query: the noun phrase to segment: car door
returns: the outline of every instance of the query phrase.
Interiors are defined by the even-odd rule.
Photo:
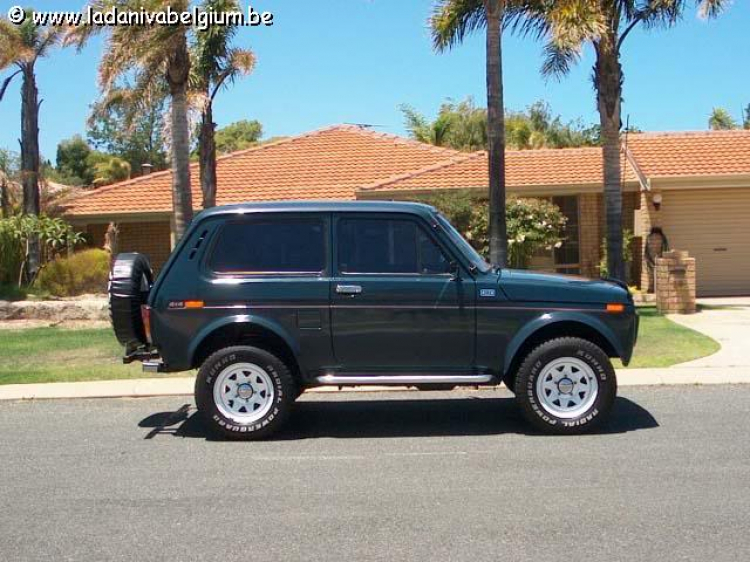
[[[204,317],[215,321],[234,311],[240,317],[236,320],[257,324],[273,331],[290,341],[296,342],[299,348],[299,359],[303,367],[310,366],[330,365],[333,360],[330,342],[330,284],[329,267],[330,215],[326,213],[253,213],[228,220],[220,227],[205,266],[206,288]]]
[[[475,346],[475,294],[473,278],[465,271],[461,271],[450,251],[435,235],[433,227],[417,217],[408,215],[341,214],[334,217],[334,276],[331,283],[332,325],[334,355],[341,371],[349,372],[418,371],[435,372],[465,371],[473,366]]]

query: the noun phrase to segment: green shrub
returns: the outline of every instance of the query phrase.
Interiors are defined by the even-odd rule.
[[[9,220],[0,220],[0,285],[5,285],[18,284],[20,272],[23,261],[23,246]]]
[[[546,199],[523,198],[508,194],[506,198],[506,212],[508,247],[508,265],[515,268],[527,268],[533,255],[540,250],[551,250],[560,246],[563,241],[567,219],[556,205]],[[419,200],[433,205],[442,212],[476,250],[487,258],[489,252],[488,214],[489,216],[488,202],[485,198],[477,196],[465,191],[454,191],[429,196]]]
[[[110,261],[110,253],[100,249],[91,249],[74,254],[68,258],[59,258],[47,264],[40,273],[37,281],[40,288],[56,296],[75,296],[90,293],[106,293]]]
[[[6,218],[0,219],[0,284],[16,283],[20,288],[30,285],[33,281],[26,270],[28,246],[29,241],[35,238],[40,242],[40,251],[39,258],[42,265],[71,250],[77,245],[83,242],[83,235],[75,231],[73,227],[60,218],[54,218],[43,215],[39,216],[29,215],[17,215]]]

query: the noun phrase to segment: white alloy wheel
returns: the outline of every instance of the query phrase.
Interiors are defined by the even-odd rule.
[[[275,392],[272,380],[268,373],[258,365],[251,363],[235,363],[226,367],[217,377],[213,390],[213,397],[216,407],[222,415],[240,425],[252,424],[265,416],[273,405]]]
[[[545,366],[536,381],[536,393],[540,404],[546,412],[560,419],[571,419],[579,417],[588,411],[594,403],[599,393],[599,386],[597,378],[592,368],[584,361],[575,357],[561,357],[552,361]]]

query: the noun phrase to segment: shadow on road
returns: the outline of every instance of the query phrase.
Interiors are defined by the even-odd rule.
[[[299,402],[283,430],[276,434],[271,440],[286,440],[320,438],[384,438],[401,437],[518,434],[537,435],[523,419],[512,398],[448,398],[450,399],[363,400]],[[201,417],[188,403],[175,411],[152,414],[139,423],[139,427],[151,429],[144,439],[166,434],[181,437],[216,439],[207,428]],[[601,434],[614,434],[658,427],[658,422],[647,410],[629,399],[618,397],[609,421],[594,433]]]

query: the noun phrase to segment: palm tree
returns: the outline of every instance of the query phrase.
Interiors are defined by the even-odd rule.
[[[446,146],[448,134],[452,127],[452,122],[449,116],[442,113],[432,122],[412,107],[406,104],[401,104],[400,109],[404,116],[406,128],[412,138],[421,142],[438,146]]]
[[[99,81],[106,97],[109,91],[114,88],[120,79],[133,75],[133,88],[136,93],[152,91],[159,83],[166,82],[171,100],[170,123],[173,209],[175,233],[178,240],[182,237],[193,216],[190,174],[190,142],[188,108],[188,86],[191,64],[188,46],[188,27],[182,25],[158,26],[82,26],[71,31],[67,40],[82,48],[93,34],[107,31],[109,35],[99,69]],[[160,12],[170,9],[176,12],[186,12],[190,6],[189,0],[92,0],[92,10],[101,12],[117,7],[121,12],[134,11]]]
[[[486,28],[487,131],[488,137],[489,182],[489,218],[490,262],[504,268],[507,261],[507,241],[505,203],[505,135],[502,66],[502,31],[507,9],[511,3],[506,0],[437,0],[430,22],[434,47],[437,51],[441,52],[460,44],[467,35],[481,28]]]
[[[584,45],[592,44],[596,56],[593,75],[600,121],[604,166],[604,190],[607,232],[608,269],[610,276],[619,280],[625,280],[623,250],[621,173],[620,152],[621,108],[623,75],[620,58],[624,42],[633,30],[640,25],[648,29],[657,26],[669,27],[678,23],[690,2],[686,0],[536,0],[527,3],[521,20],[517,17],[513,25],[549,39],[545,48],[546,58],[541,71],[546,75],[564,75],[579,58]],[[693,0],[703,18],[717,17],[729,0]]]
[[[237,77],[249,74],[255,66],[255,57],[251,51],[231,47],[231,42],[237,30],[237,26],[211,26],[203,31],[198,31],[192,50],[193,62],[193,70],[192,85],[199,94],[201,107],[201,121],[199,137],[199,153],[200,181],[203,198],[202,205],[204,209],[215,206],[217,187],[215,129],[213,118],[213,101],[222,87],[232,83]],[[235,0],[203,0],[203,10],[218,13],[240,11],[239,3]]]
[[[709,118],[709,128],[712,130],[729,130],[738,129],[739,125],[725,108],[713,108],[712,112]]]
[[[8,87],[15,77],[22,76],[21,97],[21,177],[23,189],[23,209],[25,214],[40,215],[40,193],[39,188],[40,166],[39,139],[39,110],[41,102],[38,97],[35,66],[37,61],[48,54],[51,48],[59,44],[62,34],[61,28],[51,26],[43,27],[34,25],[32,11],[26,9],[26,16],[22,24],[16,25],[4,18],[0,18],[0,71],[12,68],[13,70],[0,85],[0,100],[1,102]],[[38,239],[32,237],[29,241],[29,254],[27,260],[27,277],[32,282],[39,269],[40,251]]]

